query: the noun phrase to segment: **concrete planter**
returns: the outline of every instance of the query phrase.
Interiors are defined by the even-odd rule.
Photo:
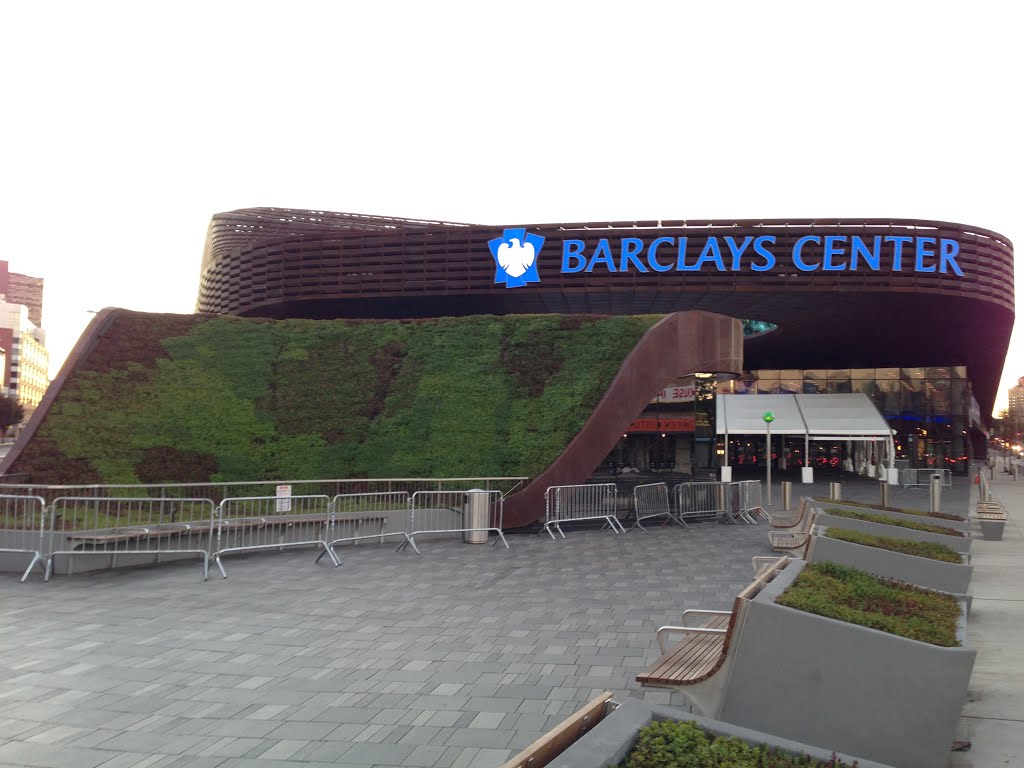
[[[654,720],[692,721],[706,731],[717,736],[733,736],[755,745],[762,744],[795,754],[805,754],[817,760],[828,761],[832,755],[832,749],[822,749],[719,721],[690,714],[683,710],[666,706],[650,705],[638,699],[628,699],[550,763],[547,768],[603,768],[619,764],[631,750],[639,731]],[[859,768],[886,768],[883,764],[842,754],[837,755],[852,766],[856,760]]]
[[[836,507],[853,511],[887,516],[898,520],[936,525],[955,529],[970,534],[971,524],[969,520],[959,521],[925,515],[919,515],[876,509],[868,507],[856,506],[845,502],[816,501],[814,505],[820,508],[831,507]]]
[[[966,561],[966,557],[961,554],[961,563],[950,563],[830,538],[824,535],[828,527],[820,526],[811,540],[808,553],[805,559],[809,562],[829,561],[851,566],[884,578],[893,579],[926,588],[961,595],[967,593],[973,569]],[[894,533],[894,538],[905,538]]]
[[[1004,519],[994,520],[978,519],[984,539],[997,541],[1002,540],[1006,520]]]
[[[925,541],[943,544],[960,553],[969,553],[971,540],[968,536],[957,536],[921,531],[896,525],[890,525],[831,515],[818,508],[815,519],[815,525],[852,529],[876,535],[901,538],[918,541]]]
[[[976,656],[975,649],[941,647],[785,607],[774,602],[806,566],[806,562],[794,561],[750,603],[737,648],[735,664],[718,718],[737,725],[904,768],[932,768],[945,765],[953,742]],[[961,619],[958,635],[964,642],[967,604],[961,599]]]

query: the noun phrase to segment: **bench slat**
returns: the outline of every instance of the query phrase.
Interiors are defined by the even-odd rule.
[[[670,685],[691,685],[707,679],[721,667],[728,653],[737,618],[744,603],[754,598],[790,561],[784,555],[765,568],[735,599],[732,612],[728,615],[714,616],[703,628],[728,629],[724,634],[692,634],[687,636],[656,661],[636,678],[641,684]]]

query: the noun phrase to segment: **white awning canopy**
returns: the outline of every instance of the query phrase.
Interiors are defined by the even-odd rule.
[[[764,434],[767,428],[762,416],[769,411],[776,417],[771,424],[771,432],[775,435],[802,435],[812,440],[832,439],[865,440],[888,439],[892,437],[892,430],[870,399],[862,393],[850,394],[809,394],[721,395],[716,398],[716,431],[720,434]]]

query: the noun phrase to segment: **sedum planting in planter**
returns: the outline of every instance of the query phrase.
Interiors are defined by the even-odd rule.
[[[919,541],[929,541],[945,545],[958,552],[965,553],[970,551],[971,539],[964,532],[945,526],[913,520],[905,520],[889,517],[882,513],[867,512],[830,506],[824,509],[816,510],[814,523],[820,526],[847,528],[877,535],[898,537]]]
[[[653,704],[634,698],[628,698],[548,763],[548,768],[605,768],[619,764],[625,768],[680,768],[690,766],[727,766],[731,768],[787,768],[791,766],[817,766],[821,768],[888,768],[883,764],[865,758],[818,747],[694,714],[679,708]],[[504,768],[523,766],[522,754]]]
[[[859,531],[833,527],[819,526],[809,544],[806,559],[810,562],[834,562],[854,567],[883,578],[894,579],[929,589],[963,595],[967,592],[972,574],[972,566],[966,562],[967,556],[941,544],[898,538],[894,536],[880,536]]]
[[[966,518],[950,514],[940,513],[930,513],[914,509],[889,507],[853,502],[823,499],[818,501],[820,505],[857,512],[865,513],[892,519],[928,524],[949,528],[969,534],[971,525]]]
[[[663,720],[653,722],[638,733],[636,742],[620,768],[801,768],[848,768],[852,765],[837,757],[826,761],[814,759],[804,755],[789,754],[763,744],[752,745],[734,736],[717,736],[702,729],[693,721],[679,721]]]
[[[931,542],[916,541],[886,536],[875,535],[853,530],[838,528],[831,528],[825,535],[830,538],[891,551],[917,557],[921,557],[944,562],[960,564],[963,559],[961,554],[944,545]]]
[[[749,603],[734,651],[735,660],[719,711],[710,714],[729,723],[904,768],[933,768],[944,765],[958,724],[976,654],[962,645],[966,627],[966,600],[895,583],[837,564],[794,562]]]
[[[913,508],[895,507],[871,503],[847,500],[836,500],[826,497],[815,497],[815,501],[849,507],[853,507],[879,511],[897,513],[922,517],[929,517],[951,521],[964,522],[965,518],[961,516],[939,512],[930,512]]]

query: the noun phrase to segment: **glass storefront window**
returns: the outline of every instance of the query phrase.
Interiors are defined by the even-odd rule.
[[[874,379],[876,376],[874,368],[870,368],[866,369],[851,369],[850,374],[851,379],[864,380]]]
[[[901,378],[905,379],[920,380],[925,378],[925,368],[901,368]]]
[[[803,394],[814,394],[825,393],[827,389],[827,379],[824,370],[805,370],[803,377]]]
[[[779,392],[789,394],[799,394],[803,392],[803,378],[802,371],[798,370],[780,370]]]

